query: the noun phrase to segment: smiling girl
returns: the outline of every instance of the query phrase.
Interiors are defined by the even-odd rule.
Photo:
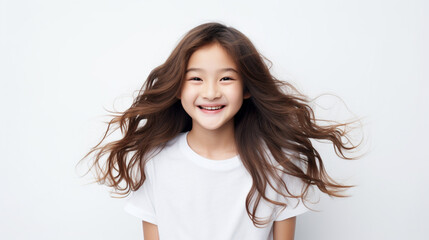
[[[331,196],[342,197],[341,192],[349,187],[337,183],[327,175],[320,155],[311,143],[311,139],[331,141],[338,155],[347,160],[343,152],[357,147],[345,145],[343,137],[348,140],[348,133],[341,129],[350,123],[342,123],[319,126],[305,96],[299,93],[288,83],[278,80],[271,75],[261,56],[247,37],[237,30],[218,23],[207,23],[196,27],[188,32],[164,63],[153,70],[130,108],[112,119],[101,142],[87,154],[97,151],[92,168],[98,170],[97,181],[112,187],[122,195],[130,195],[124,209],[142,221],[145,240],[229,240],[233,239],[258,240],[289,240],[294,238],[296,216],[307,211],[306,203],[315,198],[312,192],[314,185],[322,192]],[[111,124],[118,124],[124,134],[122,139],[99,147],[109,131]],[[101,156],[108,154],[107,163],[101,164]]]
[[[247,92],[243,95],[244,85],[233,59],[228,54],[219,43],[213,43],[202,47],[193,53],[189,60],[183,85],[179,98],[185,111],[192,119],[192,128],[187,137],[189,145],[199,154],[209,159],[226,159],[237,155],[234,140],[234,117],[241,107],[244,99],[250,98],[250,94]]]

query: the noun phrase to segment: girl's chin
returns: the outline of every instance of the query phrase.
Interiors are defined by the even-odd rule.
[[[218,131],[220,130],[228,127],[228,125],[233,124],[233,121],[231,120],[227,121],[223,120],[214,121],[210,121],[210,119],[201,119],[201,121],[194,122],[193,125],[198,125],[198,129],[204,130],[207,131]]]

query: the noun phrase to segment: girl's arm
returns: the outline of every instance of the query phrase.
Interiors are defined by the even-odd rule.
[[[143,227],[144,240],[159,240],[158,230],[157,225],[153,224],[148,222],[142,221]]]
[[[292,217],[281,221],[274,221],[273,228],[273,240],[294,240],[294,236],[296,221],[296,217]]]

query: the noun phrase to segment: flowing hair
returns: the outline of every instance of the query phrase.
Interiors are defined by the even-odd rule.
[[[137,190],[142,186],[146,178],[144,171],[145,165],[155,150],[161,151],[167,143],[181,133],[192,129],[192,120],[182,107],[179,97],[185,76],[185,71],[190,57],[197,49],[212,43],[219,43],[235,61],[244,84],[244,91],[250,93],[251,97],[243,100],[242,106],[234,117],[235,140],[241,161],[252,177],[253,184],[246,198],[246,211],[256,227],[261,224],[255,214],[261,198],[284,208],[287,204],[270,199],[265,196],[265,190],[268,184],[279,194],[284,197],[298,198],[305,202],[311,185],[316,186],[322,192],[335,197],[346,197],[341,192],[353,186],[339,184],[327,174],[319,152],[313,147],[311,140],[328,140],[333,144],[336,154],[343,159],[355,159],[344,155],[345,151],[353,150],[359,146],[352,144],[346,127],[353,122],[339,123],[331,121],[323,126],[318,123],[306,97],[290,84],[279,80],[272,76],[262,56],[246,36],[234,28],[219,23],[209,22],[198,26],[190,30],[181,40],[165,62],[151,71],[130,108],[113,116],[101,141],[88,152],[82,160],[96,151],[95,159],[89,169],[96,169],[96,182],[112,187],[121,196]],[[299,195],[292,194],[282,180],[278,171],[302,179],[304,186]],[[120,128],[123,135],[121,139],[101,146],[112,124],[117,126],[113,131]],[[256,201],[251,210],[250,203],[256,194]],[[103,166],[101,159],[107,153],[107,159]],[[269,158],[274,159],[280,168],[273,165]],[[270,178],[274,179],[278,190],[271,182]],[[125,185],[121,186],[122,181]]]

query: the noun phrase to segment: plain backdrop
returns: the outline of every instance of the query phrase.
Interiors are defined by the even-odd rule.
[[[108,187],[90,183],[91,175],[81,178],[75,165],[102,137],[109,119],[107,110],[125,111],[151,70],[164,62],[181,37],[194,26],[210,21],[217,21],[236,28],[248,36],[263,55],[273,62],[271,71],[277,78],[289,81],[311,98],[328,93],[338,96],[322,95],[314,106],[318,115],[333,120],[343,120],[354,116],[363,117],[363,128],[355,134],[364,134],[366,155],[359,160],[349,161],[337,158],[330,144],[317,144],[331,176],[357,186],[348,192],[353,197],[335,200],[324,196],[318,206],[319,212],[308,212],[298,217],[296,239],[342,240],[349,239],[427,240],[429,190],[427,186],[429,119],[428,83],[429,71],[429,3],[422,0],[294,1],[216,1],[57,0],[0,0],[0,108],[1,114],[0,239],[143,239],[141,221],[123,211],[124,200],[110,197]]]

